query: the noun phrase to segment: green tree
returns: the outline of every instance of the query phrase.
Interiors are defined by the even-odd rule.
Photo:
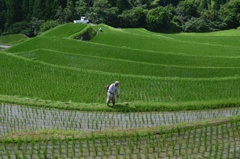
[[[70,22],[74,20],[75,13],[76,13],[74,5],[72,1],[73,0],[67,0],[67,5],[65,9],[63,11],[65,16],[65,20],[66,22]]]
[[[154,7],[162,6],[164,6],[162,7],[172,4],[170,5],[177,6],[179,4],[180,0],[153,0],[151,4],[151,7],[156,8]]]
[[[24,19],[27,20],[29,12],[29,0],[23,0],[22,7]]]
[[[44,18],[45,4],[45,0],[35,0],[34,4],[33,13],[33,17],[35,17],[39,19],[43,19]]]
[[[8,27],[13,24],[13,23],[22,21],[23,20],[23,16],[21,15],[23,15],[22,6],[22,0],[19,0],[16,4],[16,2],[13,1],[15,0],[6,0],[6,6],[7,10],[6,15],[6,26]]]
[[[116,7],[112,7],[108,2],[108,0],[95,0],[94,3],[93,7],[91,7],[91,10],[87,16],[91,21],[91,22],[96,23],[103,23],[115,26],[117,18],[118,10]]]
[[[178,28],[177,24],[172,21],[174,14],[174,7],[171,5],[164,7],[161,6],[150,10],[148,13],[146,18],[147,28],[152,31],[161,32],[172,32],[179,31],[179,26]]]
[[[192,2],[185,1],[181,1],[177,6],[175,10],[176,11],[175,15],[174,20],[180,27],[181,25],[181,27],[184,32],[185,28],[185,23],[189,22],[187,21],[191,21],[190,24],[191,24],[199,17],[200,17],[198,10],[197,4],[196,4]],[[188,25],[189,27],[189,24]]]
[[[27,20],[31,20],[33,14],[34,6],[34,1],[36,0],[29,0],[28,10],[27,19]]]
[[[57,21],[53,20],[51,20],[44,22],[40,27],[40,32],[44,32],[48,30],[57,26],[58,25]]]
[[[151,4],[151,0],[134,0],[133,5],[136,7],[140,7],[145,9],[149,8],[150,4]]]
[[[7,10],[6,9],[6,5],[5,0],[0,0],[0,33],[3,32],[4,28],[5,28],[4,25],[6,22],[6,14]]]
[[[178,5],[176,9],[176,14],[180,16],[184,19],[188,19],[192,17],[199,17],[198,9],[196,4],[194,2],[182,1],[178,4]]]
[[[58,7],[56,13],[56,18],[58,21],[58,23],[62,24],[66,22],[65,16],[66,17],[63,11],[63,9],[61,5],[59,6]]]
[[[143,8],[137,7],[134,8],[130,10],[127,10],[123,11],[123,12],[120,16],[119,14],[120,26],[123,27],[145,27],[146,23],[146,12]]]
[[[125,10],[133,8],[132,7],[132,6],[129,2],[128,0],[117,0],[116,5],[117,9],[118,7],[119,13],[121,13]]]
[[[234,28],[238,28],[236,27],[240,26],[240,0],[232,0],[230,1],[225,5],[221,8],[219,12],[221,17],[222,17],[222,21],[227,24],[226,27],[226,29]]]
[[[65,8],[67,4],[67,0],[59,0],[59,5],[60,3],[61,8]]]
[[[59,4],[57,0],[46,0],[44,15],[44,19],[46,20],[53,19],[55,18],[56,12],[58,10],[54,9],[58,6],[59,6]]]
[[[76,14],[80,16],[85,16],[87,14],[88,10],[87,3],[83,0],[78,0],[77,2],[76,0],[75,6]]]

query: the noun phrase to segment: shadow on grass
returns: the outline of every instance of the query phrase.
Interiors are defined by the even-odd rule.
[[[117,104],[113,105],[109,105],[108,107],[117,110],[115,111],[124,112],[129,112],[134,110],[135,109],[128,106],[130,105],[126,104]]]

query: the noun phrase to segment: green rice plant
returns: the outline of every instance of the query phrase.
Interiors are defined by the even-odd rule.
[[[150,149],[149,151],[149,147],[150,146],[146,145],[144,153],[144,155],[146,159],[150,159],[149,153]]]
[[[186,142],[185,145],[186,145],[186,149],[190,148],[189,147],[189,145],[191,134],[191,130],[189,128],[188,131]]]
[[[180,139],[179,142],[178,155],[182,155],[182,139]]]
[[[71,140],[72,145],[71,146],[72,150],[72,154],[71,157],[75,157],[76,155],[76,141],[73,135],[72,138],[72,142]]]
[[[64,142],[65,140],[65,146],[66,156],[69,157],[69,138],[65,136]]]
[[[132,142],[129,144],[130,153],[133,154],[134,152],[135,147],[134,146]],[[137,145],[136,146],[137,148]]]
[[[112,146],[108,146],[109,150],[109,154],[112,155],[113,155],[113,151]]]
[[[137,151],[137,155],[136,153],[137,157],[137,159],[141,159],[142,158],[141,155],[140,151]]]
[[[47,158],[48,150],[48,142],[46,141],[44,145],[44,147],[43,154],[44,158]]]
[[[157,157],[160,157],[162,149],[162,147],[160,146],[157,151]]]
[[[86,140],[87,148],[88,156],[90,156],[91,152],[90,142],[88,138]]]
[[[16,159],[20,159],[20,156],[18,152],[16,151],[14,151],[14,154]]]
[[[116,145],[116,153],[118,156],[121,152],[121,145]]]
[[[55,152],[55,148],[56,140],[52,135],[51,137],[51,150],[52,158],[54,158]]]
[[[97,156],[98,154],[98,147],[95,142],[94,144],[93,142],[94,148],[94,155]],[[103,152],[104,152],[104,151],[103,150]],[[104,155],[105,155],[105,154],[104,153]]]
[[[102,138],[99,139],[101,150],[105,156],[106,151],[104,143],[102,139]],[[95,144],[95,141],[92,142]],[[96,145],[96,147],[97,147],[97,146]]]
[[[219,150],[219,145],[218,138],[216,138],[215,149],[214,154],[214,158],[217,158]]]
[[[171,143],[172,147],[172,151],[170,152],[172,152],[172,156],[175,156],[175,141],[173,139]]]
[[[83,145],[81,144],[83,144],[81,139],[78,140],[79,144],[79,147],[80,151],[79,152],[81,157],[83,157],[84,156],[83,151]]]
[[[10,153],[7,149],[6,155],[7,153],[7,158],[10,159],[12,158]]]
[[[62,154],[62,145],[63,143],[61,138],[59,138],[58,141],[58,153],[61,154]]]
[[[236,146],[236,142],[234,142],[234,151],[233,151],[233,158],[236,158],[237,155],[237,146]],[[238,152],[239,152],[239,151]],[[238,153],[239,154],[239,153]]]
[[[230,152],[231,146],[230,142],[228,142],[227,151],[227,158],[229,159],[230,157]]]
[[[22,153],[23,158],[27,159],[27,155],[28,147],[29,142],[28,139],[25,139]]]
[[[37,154],[38,158],[42,158],[41,153],[41,142],[42,141],[38,140],[37,145]]]

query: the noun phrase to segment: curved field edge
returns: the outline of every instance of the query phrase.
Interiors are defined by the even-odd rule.
[[[143,36],[140,34],[132,34],[128,32],[122,31],[117,30],[119,29],[112,29],[107,26],[103,26],[103,32],[98,34],[98,36],[97,36],[91,40],[91,42],[101,44],[99,43],[114,46],[119,46],[144,50],[158,51],[160,50],[164,52],[173,52],[181,54],[200,55],[205,56],[203,55],[214,56],[239,56],[239,47],[230,46],[224,45],[219,45],[208,43],[195,43],[194,40],[194,36],[192,36],[192,41],[188,41],[176,40],[173,33],[173,38],[168,37],[164,36]],[[217,36],[216,39],[220,40]],[[226,41],[227,45],[228,41]]]
[[[117,103],[116,106],[112,106],[108,107],[104,104],[98,103],[80,103],[69,101],[70,102],[65,102],[48,100],[44,100],[36,98],[20,97],[16,96],[0,95],[0,102],[3,103],[8,104],[12,104],[35,107],[55,109],[66,110],[89,111],[119,112],[142,112],[165,111],[178,111],[191,110],[195,110],[214,109],[239,107],[240,105],[240,99],[232,99],[216,100],[196,102],[181,102],[177,103],[177,102],[173,103],[145,102],[132,102],[128,103],[128,102]]]
[[[186,33],[172,34],[154,33],[142,28],[137,29],[133,28],[135,29],[124,29],[124,31],[129,33],[139,35],[160,38],[171,39],[188,42],[195,43],[205,44],[210,45],[232,47],[239,47],[239,43],[240,44],[238,40],[240,36],[240,31],[238,30],[227,30],[214,32],[202,33]]]
[[[9,49],[7,51],[12,53],[27,52],[39,49],[52,50],[52,51],[65,52],[75,54],[85,55],[99,57],[111,58],[141,62],[157,64],[173,65],[188,66],[223,67],[239,67],[239,57],[231,57],[227,56],[223,57],[213,56],[201,56],[181,54],[176,54],[168,50],[168,52],[146,50],[136,49],[118,46],[112,46],[99,43],[86,42],[70,39],[51,37],[51,38],[40,36],[42,37],[37,37]]]
[[[196,122],[189,122],[187,123],[185,122],[173,125],[168,125],[146,128],[140,128],[121,130],[111,130],[90,132],[76,131],[66,130],[68,131],[60,130],[56,130],[46,129],[35,131],[22,131],[6,135],[0,136],[0,141],[3,143],[11,143],[29,141],[39,141],[49,140],[55,138],[64,140],[67,139],[94,139],[107,138],[105,137],[112,138],[116,138],[136,136],[145,136],[158,135],[177,132],[177,133],[181,133],[183,131],[191,129],[195,129],[207,127],[216,126],[229,123],[235,123],[240,121],[240,115],[236,115],[238,116],[234,116],[218,118],[213,119],[203,120]]]
[[[61,25],[60,25],[41,34],[40,36],[49,37],[67,38],[72,38],[73,35],[84,30],[84,29],[88,27],[88,25],[84,24],[78,24],[69,23]]]
[[[4,53],[0,53],[0,55],[2,62],[0,63],[2,76],[0,81],[3,85],[0,94],[12,96],[17,95],[24,97],[34,98],[38,98],[46,100],[63,101],[67,102],[72,101],[80,103],[104,103],[106,98],[105,86],[110,81],[114,81],[117,79],[123,82],[121,86],[122,93],[121,96],[122,102],[125,101],[137,103],[144,103],[145,106],[151,105],[151,103],[170,103],[193,101],[197,102],[213,100],[232,99],[239,98],[239,78],[227,78],[205,79],[193,79],[165,78],[155,78],[109,74],[100,72],[66,68],[62,67],[58,67],[40,62],[19,57],[15,55]],[[90,88],[97,88],[95,89],[88,89]],[[122,103],[119,100],[118,103]]]
[[[138,62],[129,60],[125,60],[112,58],[108,58],[92,56],[77,54],[73,54],[69,53],[43,49],[37,49],[39,50],[34,50],[30,52],[17,53],[17,55],[36,60],[56,65],[77,68],[89,70],[93,70],[100,71],[115,73],[123,74],[142,75],[142,76],[171,77],[196,78],[210,78],[223,77],[238,76],[240,71],[240,67],[199,67],[191,66],[193,67],[185,66],[165,65],[148,63],[144,62]],[[112,69],[112,65],[113,66],[118,69]]]

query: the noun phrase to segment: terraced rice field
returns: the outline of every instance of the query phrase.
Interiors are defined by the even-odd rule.
[[[0,133],[1,135],[6,134],[13,132],[17,132],[21,130],[29,130],[50,129],[67,130],[98,131],[102,131],[110,129],[117,129],[140,128],[145,128],[166,125],[178,124],[184,122],[195,122],[208,119],[223,117],[235,116],[240,114],[240,108],[219,109],[215,110],[184,111],[174,112],[131,112],[127,113],[109,112],[87,112],[65,111],[50,109],[39,108],[35,108],[20,106],[2,104],[0,108],[1,118]]]
[[[240,147],[240,132],[239,127],[240,123],[239,118],[223,121],[216,119],[223,118],[228,118],[232,116],[239,116],[240,112],[240,108],[234,108],[224,109],[175,112],[152,112],[148,113],[144,112],[124,113],[63,111],[51,109],[34,108],[14,105],[2,104],[0,108],[1,121],[0,134],[4,136],[16,132],[22,132],[12,136],[16,139],[3,140],[0,145],[1,158],[13,158],[17,157],[24,158],[172,158],[238,158]],[[39,138],[36,136],[30,139],[23,133],[30,131],[30,137],[37,130],[41,129],[66,130],[75,130],[76,132],[72,134],[68,134],[51,137],[50,139]],[[87,138],[77,137],[78,131],[102,131],[102,136],[93,133]],[[192,123],[212,119],[216,120],[216,122],[199,125],[184,125],[180,126],[181,123]],[[114,131],[133,129],[131,135],[127,131],[119,135],[108,133],[107,135],[106,130],[116,130]],[[144,135],[138,132],[136,128],[147,128]],[[179,125],[179,127],[170,129],[165,129],[170,126]],[[146,132],[153,127],[159,127],[154,131]]]
[[[117,29],[103,24],[94,26],[73,24],[64,24],[44,33],[39,36],[15,45],[0,53],[0,158],[6,159],[19,158],[23,159],[74,158],[122,158],[135,159],[174,158],[185,159],[190,158],[205,159],[240,159],[240,98],[240,31],[234,30],[198,34],[194,33],[168,34],[153,33],[143,29]],[[116,106],[106,107],[105,103],[106,95],[105,85],[120,80],[120,96]],[[86,31],[91,31],[90,37],[96,34],[90,41],[81,41],[83,34],[87,35]],[[101,26],[104,32],[96,32]]]

